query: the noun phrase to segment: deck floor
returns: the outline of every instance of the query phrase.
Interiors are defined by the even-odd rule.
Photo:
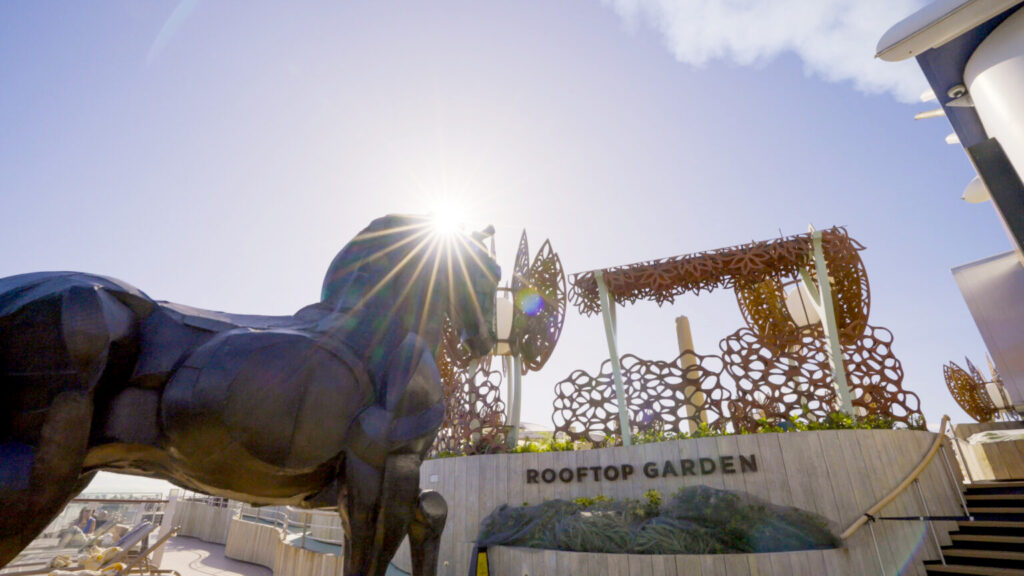
[[[272,572],[269,568],[241,561],[226,558],[224,554],[224,546],[205,542],[196,538],[177,536],[167,542],[161,564],[161,569],[172,569],[177,571],[183,576],[272,576]]]

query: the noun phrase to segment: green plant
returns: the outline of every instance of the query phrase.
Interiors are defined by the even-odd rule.
[[[646,501],[644,509],[644,516],[648,518],[652,518],[659,515],[662,502],[662,495],[657,489],[650,489],[644,495],[645,501]]]
[[[573,441],[568,439],[559,441],[560,440],[551,439],[544,443],[528,442],[519,445],[511,452],[516,453],[532,453],[555,452],[574,451],[579,448]]]
[[[573,502],[581,507],[581,508],[586,509],[596,504],[609,503],[613,502],[613,500],[603,495],[600,494],[594,497],[581,497],[573,500]]]

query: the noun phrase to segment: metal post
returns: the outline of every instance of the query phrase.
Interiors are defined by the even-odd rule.
[[[922,503],[925,513],[923,520],[930,530],[935,545],[943,565],[947,565],[941,549],[941,545],[934,527],[934,523],[930,521],[930,512],[925,498],[921,489],[919,480],[915,478],[914,483]]]
[[[518,444],[518,436],[520,424],[520,417],[522,390],[522,361],[520,356],[517,354],[512,356],[512,369],[511,378],[513,393],[511,401],[513,402],[509,442],[510,448],[514,449]]]
[[[868,524],[871,535],[876,553],[876,556],[879,564],[880,572],[882,576],[887,576],[884,567],[884,565],[880,551],[875,533],[874,534],[873,526],[874,520],[870,520]]]
[[[801,268],[800,273],[802,281],[812,299],[812,303],[817,309],[828,345],[827,349],[834,382],[840,398],[841,410],[853,418],[857,418],[852,403],[852,397],[848,383],[832,298],[827,266],[823,253],[821,232],[812,228],[811,233],[814,263],[818,282],[816,287],[807,270]]]
[[[301,541],[301,546],[304,550],[306,547],[306,535],[309,528],[310,520],[309,512],[303,512],[303,531]]]
[[[631,446],[631,431],[623,381],[616,341],[614,318],[614,302],[609,293],[603,277],[603,271],[595,271],[595,277],[598,287],[605,329],[616,392],[619,415],[619,420],[623,446]]]
[[[963,469],[968,477],[969,483],[974,484],[973,476],[971,472],[970,466],[962,449],[960,446],[960,440],[956,437],[955,430],[952,435],[951,442],[954,448],[955,453],[959,456],[960,461],[963,465]],[[941,433],[946,434],[944,429]]]
[[[940,449],[953,489],[958,494],[965,517],[972,518],[967,507],[963,492],[953,472],[944,445]]]

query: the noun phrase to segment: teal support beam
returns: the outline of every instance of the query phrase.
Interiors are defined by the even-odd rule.
[[[510,378],[512,385],[512,397],[509,401],[512,403],[511,414],[511,424],[509,438],[509,445],[513,450],[518,444],[521,413],[522,383],[522,362],[521,358],[518,354],[512,356],[512,368]]]
[[[818,281],[816,285],[806,269],[800,268],[801,280],[812,300],[812,304],[818,313],[827,343],[827,350],[834,383],[840,398],[840,409],[851,417],[857,418],[852,403],[852,395],[848,383],[832,298],[827,266],[822,247],[821,232],[811,227],[812,251],[816,274]]]
[[[602,313],[615,386],[619,415],[619,420],[623,446],[631,446],[631,431],[619,355],[617,348],[614,303],[609,293],[603,277],[603,271],[596,271],[595,275],[600,297]]]

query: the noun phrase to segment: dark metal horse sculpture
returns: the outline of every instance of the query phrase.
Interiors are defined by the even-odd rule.
[[[232,315],[153,300],[126,282],[74,272],[43,272],[0,279],[0,567],[10,562],[101,469],[165,479],[185,488],[259,504],[284,504],[311,507],[339,505],[345,533],[345,574],[382,576],[402,539],[409,535],[414,575],[435,575],[439,543],[448,508],[440,494],[419,489],[419,468],[444,416],[442,389],[434,359],[446,314],[474,353],[487,354],[493,342],[493,304],[500,270],[482,245],[483,234],[441,234],[423,217],[390,216],[374,221],[338,254],[325,277],[322,299],[289,317]]]

